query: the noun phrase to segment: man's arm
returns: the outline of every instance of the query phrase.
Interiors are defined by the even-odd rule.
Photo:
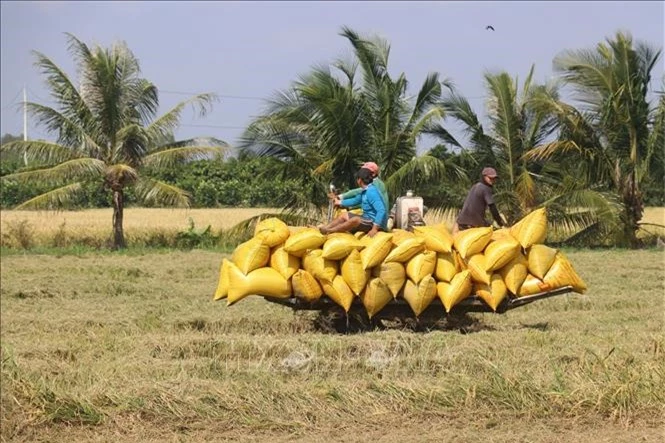
[[[490,211],[494,219],[498,225],[502,227],[506,225],[505,224],[502,219],[494,203],[493,203],[489,205],[489,207]]]
[[[358,193],[358,194],[350,198],[343,198],[345,199],[340,198],[340,206],[342,206],[346,208],[353,208],[360,207],[362,201],[362,197],[360,193]]]
[[[339,200],[349,199],[355,197],[361,193],[362,192],[362,188],[358,187],[345,192],[345,193],[340,194],[337,196],[341,199]]]

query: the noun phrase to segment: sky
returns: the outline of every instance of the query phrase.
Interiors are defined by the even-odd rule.
[[[409,82],[409,94],[415,94],[429,72],[437,72],[454,83],[479,114],[483,115],[485,90],[483,73],[504,71],[523,80],[534,63],[536,81],[543,82],[553,77],[552,59],[564,49],[591,49],[621,29],[661,50],[665,44],[665,1],[602,2],[598,1],[515,2],[487,1],[442,2],[392,1],[314,1],[134,2],[0,1],[0,133],[22,134],[23,130],[22,95],[25,86],[28,101],[53,105],[40,73],[34,65],[33,49],[46,55],[76,80],[75,64],[67,50],[66,31],[89,45],[109,46],[124,40],[141,63],[142,75],[160,89],[160,114],[195,93],[215,92],[221,99],[203,120],[187,111],[176,134],[177,140],[210,135],[234,145],[250,121],[265,110],[265,99],[286,88],[317,64],[328,64],[351,53],[349,42],[338,34],[344,25],[363,35],[379,35],[391,44],[389,71],[395,77],[404,72]],[[660,89],[665,63],[663,56],[654,70],[652,89]],[[54,139],[28,119],[28,138]],[[494,31],[484,29],[490,24]]]

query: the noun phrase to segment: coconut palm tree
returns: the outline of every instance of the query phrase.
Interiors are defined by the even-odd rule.
[[[533,79],[535,68],[532,66],[520,90],[518,81],[505,72],[485,73],[484,79],[487,90],[486,111],[487,128],[483,126],[479,117],[466,99],[455,91],[451,91],[443,101],[448,116],[461,123],[468,139],[468,145],[464,146],[456,140],[451,140],[452,144],[471,152],[476,161],[476,167],[472,172],[472,178],[478,177],[483,166],[494,166],[501,178],[495,185],[494,193],[500,208],[510,223],[515,222],[537,207],[547,206],[550,210],[553,231],[558,232],[564,230],[577,233],[590,227],[599,218],[606,220],[612,206],[605,195],[576,180],[571,180],[561,163],[551,161],[547,162],[525,156],[528,152],[554,138],[557,130],[557,121],[552,113],[534,105],[534,100],[543,95],[557,98],[559,85],[555,82],[545,85],[534,84]],[[587,209],[570,211],[570,206],[582,206]]]
[[[639,246],[637,233],[643,212],[642,184],[649,179],[650,170],[662,170],[663,151],[665,147],[665,99],[661,93],[655,106],[650,103],[648,97],[652,71],[662,52],[642,42],[634,42],[628,33],[617,32],[613,39],[609,38],[592,50],[570,50],[562,52],[554,60],[555,70],[560,73],[564,82],[572,88],[574,105],[565,103],[554,97],[543,97],[540,106],[557,116],[562,133],[558,140],[543,144],[528,155],[532,159],[552,159],[566,156],[578,165],[578,174],[588,183],[596,183],[612,192],[621,205],[619,243],[633,247]]]
[[[123,225],[124,191],[133,185],[137,197],[143,201],[172,206],[189,206],[189,194],[171,185],[151,178],[142,173],[144,167],[158,168],[219,154],[225,143],[215,139],[195,139],[172,142],[169,138],[177,127],[181,113],[187,105],[192,105],[201,116],[205,115],[215,98],[214,94],[200,94],[178,104],[162,116],[155,118],[159,103],[157,87],[140,76],[139,61],[124,43],[117,43],[107,49],[98,46],[90,48],[71,34],[67,34],[70,51],[77,65],[79,77],[79,87],[64,71],[45,55],[35,51],[36,64],[44,75],[56,108],[36,103],[27,103],[28,110],[47,131],[57,135],[56,141],[16,141],[2,146],[2,152],[16,152],[41,165],[38,169],[6,175],[3,180],[43,181],[51,183],[55,189],[24,202],[17,209],[55,208],[67,205],[81,188],[81,181],[101,178],[112,196],[113,208],[113,248],[125,248]]]
[[[345,26],[340,35],[346,38],[353,48],[353,60],[337,60],[329,65],[313,67],[312,71],[296,80],[289,89],[278,93],[270,102],[266,113],[257,118],[247,129],[242,138],[241,147],[260,156],[269,156],[279,159],[282,163],[279,173],[289,177],[300,177],[301,189],[286,206],[290,210],[316,214],[326,199],[327,184],[333,182],[339,187],[355,187],[354,174],[363,162],[374,161],[381,167],[381,175],[392,198],[420,182],[440,179],[444,169],[442,161],[428,155],[417,155],[416,143],[424,133],[442,131],[437,125],[445,113],[439,102],[443,87],[448,85],[435,73],[429,74],[413,100],[407,96],[408,81],[403,73],[395,79],[387,72],[390,48],[386,41],[378,38],[364,38]]]

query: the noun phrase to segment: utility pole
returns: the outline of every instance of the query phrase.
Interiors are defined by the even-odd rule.
[[[28,140],[27,135],[27,96],[26,87],[24,83],[23,94],[23,140],[24,142]],[[28,161],[27,160],[27,154],[28,153],[24,152],[24,165],[27,165]]]
[[[27,94],[25,85],[24,83],[23,94],[23,140],[27,142]]]

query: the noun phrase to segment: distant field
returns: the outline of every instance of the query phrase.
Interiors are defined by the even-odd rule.
[[[16,242],[15,235],[10,235],[21,228],[21,223],[24,223],[24,229],[31,230],[35,245],[51,245],[58,234],[72,242],[94,245],[102,245],[112,234],[112,208],[78,211],[0,211],[0,221],[4,234],[2,238],[2,245],[15,246]],[[269,208],[189,209],[137,208],[125,208],[124,213],[124,231],[128,244],[143,244],[151,237],[172,236],[181,231],[186,231],[190,226],[190,219],[194,224],[196,230],[203,230],[210,224],[212,232],[216,234],[223,229],[227,229],[244,220],[263,213],[281,212],[279,209]]]
[[[3,254],[0,272],[1,385],[0,441],[159,442],[170,441],[375,442],[662,442],[665,409],[664,252],[653,250],[566,251],[572,264],[589,286],[588,293],[555,297],[503,314],[474,314],[475,324],[464,333],[439,327],[424,333],[401,329],[346,335],[324,332],[315,326],[316,313],[297,314],[254,295],[231,307],[211,300],[223,255],[209,251],[64,255],[41,255],[19,252]]]
[[[0,244],[6,246],[16,246],[18,236],[32,236],[34,245],[45,246],[52,246],[59,241],[99,246],[105,243],[111,237],[112,221],[112,209],[92,209],[83,211],[0,211],[0,224],[3,234],[0,240]],[[194,223],[195,229],[202,230],[210,224],[213,235],[248,218],[264,213],[279,213],[280,209],[268,208],[182,209],[143,208],[127,208],[124,212],[124,232],[129,245],[159,244],[162,238],[172,237],[178,232],[186,231],[190,226],[190,220]],[[665,208],[657,208],[646,208],[643,221],[650,223],[665,225]],[[454,216],[430,213],[425,216],[425,221],[429,224],[443,223],[451,229],[454,222]],[[665,235],[665,229],[647,226],[648,232]]]

